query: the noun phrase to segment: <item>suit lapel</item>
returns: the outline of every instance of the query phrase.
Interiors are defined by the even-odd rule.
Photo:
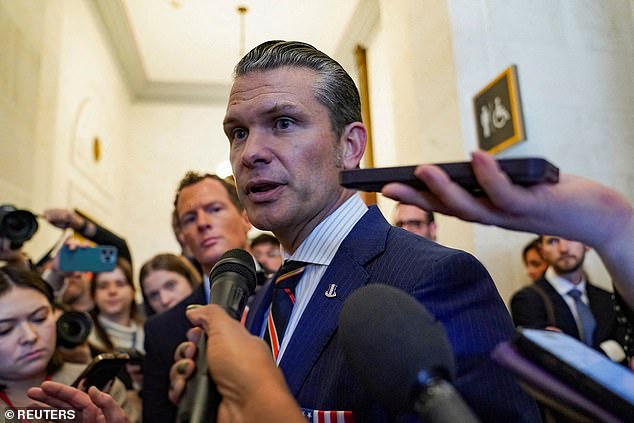
[[[368,261],[384,250],[388,224],[377,209],[371,208],[357,224],[341,245],[317,287],[298,324],[280,362],[280,367],[285,375],[289,387],[293,395],[297,396],[307,377],[335,332],[338,324],[339,315],[344,302],[351,293],[369,282],[369,276],[364,267]],[[326,292],[330,290],[332,285],[336,285],[336,297],[327,296]]]
[[[249,304],[249,311],[246,320],[245,325],[252,335],[260,336],[260,334],[265,316],[265,312],[267,311],[272,299],[273,285],[269,280],[262,288],[258,290],[251,304]]]

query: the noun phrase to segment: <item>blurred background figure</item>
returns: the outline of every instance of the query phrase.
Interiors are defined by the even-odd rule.
[[[522,254],[523,260],[527,274],[533,282],[541,278],[549,266],[542,256],[539,247],[539,238],[535,238],[524,247]]]
[[[271,277],[281,266],[283,262],[283,259],[279,240],[275,236],[268,234],[260,234],[251,241],[250,246],[250,251],[262,268],[267,278]]]
[[[144,263],[140,271],[139,280],[143,296],[145,312],[147,317],[166,311],[190,295],[202,279],[201,275],[185,257],[167,253],[157,255]]]
[[[424,210],[415,206],[402,203],[399,202],[394,209],[394,225],[433,241],[436,241],[437,231],[437,226],[435,222],[433,212]]]
[[[137,310],[135,300],[135,289],[132,279],[132,271],[129,262],[122,258],[118,258],[115,269],[110,272],[95,273],[91,286],[91,292],[95,306],[91,313],[94,321],[95,328],[89,339],[90,343],[98,349],[105,352],[118,351],[128,351],[135,350],[143,352],[144,337],[142,320],[137,315]]]

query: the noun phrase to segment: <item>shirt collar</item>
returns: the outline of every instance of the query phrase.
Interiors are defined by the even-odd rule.
[[[567,294],[571,289],[577,289],[585,294],[586,288],[586,282],[584,278],[577,284],[572,283],[566,279],[560,276],[553,270],[552,266],[549,266],[544,276],[547,280],[555,289],[559,294],[563,296]]]
[[[291,257],[284,251],[284,258],[288,259],[301,261],[314,264],[329,265],[337,251],[340,245],[355,225],[367,211],[368,208],[363,201],[357,192],[317,225],[317,226],[301,244]]]

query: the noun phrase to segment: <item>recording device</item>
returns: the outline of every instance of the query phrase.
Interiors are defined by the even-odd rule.
[[[355,374],[373,398],[394,412],[406,413],[414,411],[423,421],[448,423],[452,422],[471,423],[479,421],[450,383],[455,373],[453,353],[444,329],[422,305],[407,293],[384,284],[372,284],[356,290],[344,304],[339,321],[339,337],[345,358]]]
[[[116,377],[129,360],[129,356],[124,353],[104,353],[96,356],[93,360],[76,379],[71,386],[87,391],[92,385],[101,390],[103,390],[107,383]]]
[[[401,166],[395,167],[345,170],[340,172],[340,184],[345,187],[370,192],[379,192],[388,183],[397,182],[406,184],[420,191],[425,191],[429,188],[413,174],[417,166]],[[523,186],[529,186],[541,183],[557,183],[559,179],[559,169],[543,158],[530,157],[525,158],[501,159],[497,160],[501,170],[508,175],[512,183]],[[472,195],[481,196],[485,194],[478,182],[472,169],[470,162],[456,162],[435,164],[448,174],[451,180],[470,192]]]
[[[66,348],[74,348],[84,343],[88,337],[92,329],[93,323],[89,314],[84,312],[74,311],[65,311],[59,318],[56,323],[57,339],[57,345]]]
[[[233,319],[240,319],[246,305],[247,299],[255,289],[256,281],[255,263],[253,257],[245,250],[233,249],[224,253],[212,269],[210,273],[210,303],[220,305]],[[197,345],[196,372],[188,382],[178,408],[176,422],[181,423],[198,423],[202,422],[215,423],[217,410],[221,399],[215,385],[208,375],[208,365],[206,359],[206,347],[207,337],[202,334]]]
[[[590,401],[601,406],[609,404],[609,412],[626,421],[630,421],[634,413],[634,374],[628,368],[613,362],[607,357],[570,336],[560,332],[520,328],[512,342],[512,346],[516,348],[518,352]]]
[[[12,250],[19,249],[24,243],[32,238],[38,228],[38,223],[35,215],[29,211],[18,209],[11,204],[0,205],[0,238],[7,238],[10,242],[10,247]]]
[[[72,250],[66,244],[60,249],[59,256],[59,269],[65,272],[78,271],[103,272],[108,272],[115,269],[117,257],[117,251],[116,247],[107,245],[100,245],[93,247],[78,247]]]

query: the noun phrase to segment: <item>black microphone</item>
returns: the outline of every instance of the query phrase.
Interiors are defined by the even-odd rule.
[[[371,284],[354,292],[344,304],[339,321],[340,340],[345,357],[352,370],[372,397],[392,411],[400,413],[414,411],[424,422],[441,423],[474,423],[479,421],[450,383],[455,373],[453,353],[443,326],[414,298],[401,290],[382,284]]]
[[[210,303],[219,305],[234,319],[240,319],[246,305],[248,298],[255,289],[256,281],[256,275],[254,259],[247,251],[240,249],[233,249],[224,253],[212,269],[210,273]],[[182,398],[179,404],[176,421],[178,423],[215,423],[217,411],[221,398],[214,383],[208,375],[208,366],[206,356],[206,348],[207,338],[203,332],[197,345],[196,372],[188,382]]]

